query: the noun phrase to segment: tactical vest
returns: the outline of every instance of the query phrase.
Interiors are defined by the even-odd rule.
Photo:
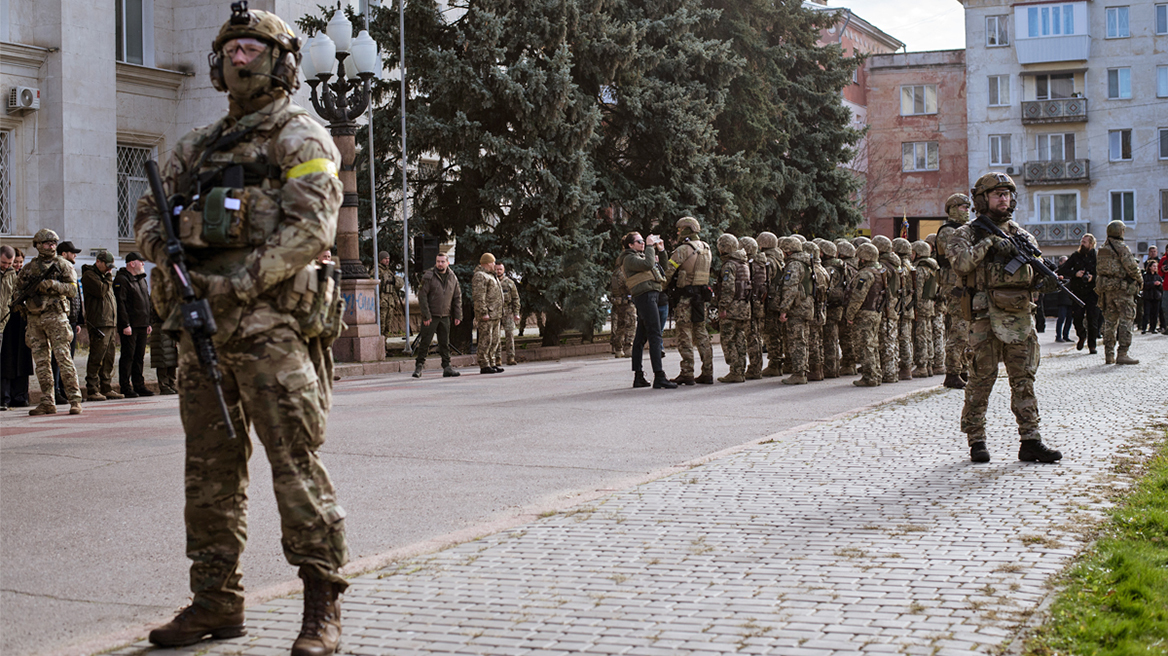
[[[951,269],[951,264],[945,251],[950,234],[942,234],[946,227],[955,230],[964,225],[950,220],[945,223],[938,229],[937,236],[935,241],[936,247],[935,259],[939,267],[943,269]]]
[[[920,260],[916,270],[918,276],[925,276],[925,280],[921,286],[921,302],[930,302],[936,299],[938,270],[935,262],[930,258],[925,258]]]
[[[738,301],[747,301],[750,299],[752,290],[751,279],[751,274],[747,264],[738,260],[728,259],[727,264],[733,267],[735,278],[735,287],[733,291],[733,300]]]
[[[1108,237],[1104,246],[1098,250],[1096,268],[1096,293],[1112,292],[1129,293],[1134,295],[1142,286],[1142,279],[1138,282],[1130,278],[1124,268],[1123,263],[1124,259],[1132,257],[1130,251],[1122,241],[1118,241],[1123,248],[1122,252],[1115,244],[1117,240]]]
[[[748,261],[751,280],[751,289],[752,301],[762,303],[766,301],[769,285],[769,277],[765,260],[765,256],[758,254]]]
[[[837,258],[831,258],[826,264],[826,268],[829,273],[829,281],[827,299],[827,303],[829,307],[841,307],[847,305],[848,297],[848,290],[847,281],[845,277],[845,263],[841,260]]]
[[[880,254],[880,263],[885,269],[887,274],[887,278],[885,282],[890,297],[900,298],[900,275],[899,271],[891,266],[891,263],[884,260],[885,254]]]
[[[878,266],[871,268],[873,274],[873,282],[869,289],[866,297],[860,307],[861,310],[879,312],[885,307],[887,281],[889,277],[889,273],[887,269]],[[858,275],[856,281],[860,279]]]
[[[626,305],[628,302],[629,291],[626,285],[626,278],[622,267],[617,266],[613,273],[610,280],[610,302],[615,306]]]
[[[678,270],[676,274],[677,278],[676,287],[680,289],[689,286],[705,286],[709,284],[712,255],[710,247],[700,240],[693,238],[686,238],[681,246],[689,246],[693,251],[680,263],[670,261]]]

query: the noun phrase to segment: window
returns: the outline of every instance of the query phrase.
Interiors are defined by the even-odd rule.
[[[990,157],[990,165],[1006,165],[1012,163],[1011,152],[1011,139],[1010,135],[989,135]]]
[[[0,234],[10,234],[12,230],[13,216],[12,169],[13,134],[11,130],[0,130]],[[0,312],[5,312],[8,308],[0,308]]]
[[[1130,36],[1128,16],[1129,14],[1129,7],[1110,7],[1105,9],[1106,15],[1106,22],[1107,38],[1126,38]]]
[[[1074,14],[1073,5],[1069,4],[1039,7],[1028,7],[1027,12],[1028,37],[1043,37],[1067,35],[1074,35]]]
[[[1157,97],[1168,97],[1168,66],[1157,66]]]
[[[1075,136],[1072,132],[1064,134],[1043,134],[1037,135],[1037,153],[1039,161],[1066,161],[1075,159]]]
[[[901,86],[901,115],[908,115],[931,114],[937,113],[937,89],[936,85]]]
[[[1159,159],[1168,160],[1168,128],[1160,128],[1158,132],[1159,138]]]
[[[1131,92],[1131,72],[1130,68],[1108,69],[1108,99],[1129,99],[1132,97]]]
[[[1160,221],[1168,221],[1168,189],[1160,190]]]
[[[119,238],[127,239],[133,237],[133,221],[138,199],[149,190],[144,165],[146,161],[154,157],[153,148],[148,148],[118,145],[117,150],[118,233]]]
[[[1168,4],[1159,4],[1155,6],[1155,34],[1162,35],[1168,34]]]
[[[116,6],[116,61],[144,65],[144,23],[143,0],[115,0]]]
[[[1074,90],[1074,78],[1073,74],[1056,74],[1054,75],[1041,75],[1035,76],[1036,88],[1036,100],[1042,100],[1068,98],[1072,97]]]
[[[988,16],[986,20],[987,47],[1005,46],[1009,45],[1008,26],[1009,23],[1008,16]]]
[[[1036,193],[1035,197],[1038,208],[1038,217],[1040,222],[1073,222],[1078,220],[1078,194],[1073,193]]]
[[[939,147],[937,142],[902,143],[902,171],[934,171],[939,169]]]
[[[1135,223],[1136,221],[1134,198],[1136,192],[1132,191],[1112,191],[1110,194],[1111,202],[1110,221],[1120,220],[1126,223]]]
[[[1006,106],[1010,104],[1009,83],[1009,75],[1003,75],[999,76],[989,76],[989,106]]]
[[[1115,130],[1109,131],[1109,159],[1112,161],[1124,161],[1132,159],[1131,140],[1131,129],[1125,129],[1123,130]]]

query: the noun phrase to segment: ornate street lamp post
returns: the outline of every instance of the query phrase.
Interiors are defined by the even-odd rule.
[[[339,7],[325,30],[310,38],[305,47],[308,55],[302,59],[302,69],[311,91],[311,101],[316,113],[326,121],[343,160],[339,174],[344,187],[344,198],[338,218],[337,245],[342,276],[341,291],[346,303],[344,320],[348,327],[333,345],[334,357],[341,362],[375,361],[384,358],[384,344],[378,330],[378,297],[377,282],[372,280],[360,260],[358,230],[358,202],[356,176],[354,167],[357,125],[356,119],[364,113],[370,101],[371,80],[380,68],[380,59],[375,42],[365,29],[354,39],[352,35],[352,25]]]

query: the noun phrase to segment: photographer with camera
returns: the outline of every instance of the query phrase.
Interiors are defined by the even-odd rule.
[[[622,267],[626,277],[626,285],[633,299],[638,321],[632,349],[632,367],[634,374],[633,388],[649,387],[650,383],[645,379],[642,368],[643,348],[648,341],[651,364],[655,377],[651,387],[669,389],[677,388],[677,384],[667,378],[662,366],[663,345],[661,319],[658,307],[665,280],[658,268],[656,253],[664,250],[664,243],[659,235],[650,235],[646,240],[637,232],[630,232],[621,239],[624,250],[618,259],[618,264]]]

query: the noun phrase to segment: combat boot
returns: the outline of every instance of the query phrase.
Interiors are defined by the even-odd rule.
[[[946,366],[933,366],[931,369],[931,375],[947,375]]]
[[[643,371],[636,371],[633,383],[633,388],[642,388],[649,387],[652,385],[644,376]]]
[[[891,384],[896,383],[900,381],[899,374],[894,374],[890,376],[884,376],[882,379],[882,383],[887,384]]]
[[[1105,360],[1105,364],[1115,364],[1115,356],[1113,348],[1109,347],[1105,347],[1104,350]]]
[[[51,414],[55,414],[57,411],[55,406],[52,402],[52,396],[43,396],[39,404],[27,413],[31,416],[35,416]]]
[[[1034,461],[1046,463],[1053,463],[1061,459],[1061,454],[1058,450],[1051,449],[1042,443],[1041,439],[1021,440],[1018,456],[1019,461]]]
[[[181,647],[197,643],[209,636],[213,639],[223,639],[239,637],[247,634],[243,609],[226,613],[216,613],[193,603],[184,609],[170,622],[149,632],[148,639],[152,644],[163,647]]]
[[[623,352],[619,351],[615,351],[617,352],[614,352],[614,359],[619,359],[624,357],[624,356]]]
[[[911,378],[923,378],[931,376],[927,369],[923,367],[915,367],[911,372]]]
[[[116,392],[111,388],[103,390],[101,394],[108,400],[117,400],[125,398],[123,394]]]
[[[449,366],[443,367],[443,377],[458,377],[461,375],[459,371]]]
[[[877,387],[881,384],[879,380],[862,378],[857,380],[853,381],[853,385],[859,387]]]
[[[717,378],[718,382],[725,383],[741,383],[746,381],[745,377],[740,373],[734,373],[732,372],[724,376]]]
[[[848,365],[840,368],[839,374],[841,376],[852,376],[857,375],[857,369],[856,365]]]
[[[654,381],[652,387],[655,389],[677,389],[678,384],[669,380],[664,372],[656,372]]]
[[[968,384],[970,377],[968,370],[960,372],[959,377],[963,383]]]
[[[799,373],[801,374],[793,374],[781,381],[783,384],[792,385],[801,385],[809,383],[806,375]]]
[[[773,360],[760,372],[760,377],[776,377],[782,375],[781,367]]]
[[[87,401],[104,401],[108,398],[95,390],[87,389],[86,398]]]
[[[78,415],[82,414],[82,409],[80,401],[69,402],[70,407],[69,414],[72,415]]]
[[[810,381],[815,382],[824,380],[824,372],[822,366],[809,369],[806,376],[807,380]]]
[[[516,359],[512,358],[508,359],[507,364],[509,366],[515,366],[518,364]]]
[[[824,370],[824,377],[828,379],[840,378],[839,368],[831,369],[833,368],[828,368]]]
[[[673,383],[680,385],[694,385],[696,381],[693,375],[689,374],[690,375],[679,375],[672,380]]]
[[[333,582],[304,575],[304,611],[301,631],[292,648],[291,656],[329,656],[335,653],[340,644],[341,630],[341,615],[340,598],[341,586]]]
[[[762,378],[761,371],[759,367],[752,367],[748,368],[744,376],[746,380],[757,380]]]
[[[970,458],[972,462],[979,463],[989,462],[991,459],[988,449],[984,441],[979,441],[970,445]]]
[[[905,381],[913,379],[910,366],[905,365],[900,368],[899,373],[899,380]]]
[[[708,385],[715,383],[712,374],[712,373],[704,373],[694,379],[694,383]]]
[[[958,374],[952,373],[947,373],[943,382],[944,387],[952,389],[963,389],[966,387],[966,383]]]
[[[1124,348],[1120,348],[1114,362],[1119,365],[1132,365],[1139,364],[1139,360],[1132,358],[1128,355],[1128,349]]]
[[[411,376],[414,378],[420,378],[424,369],[424,365],[417,364]]]

